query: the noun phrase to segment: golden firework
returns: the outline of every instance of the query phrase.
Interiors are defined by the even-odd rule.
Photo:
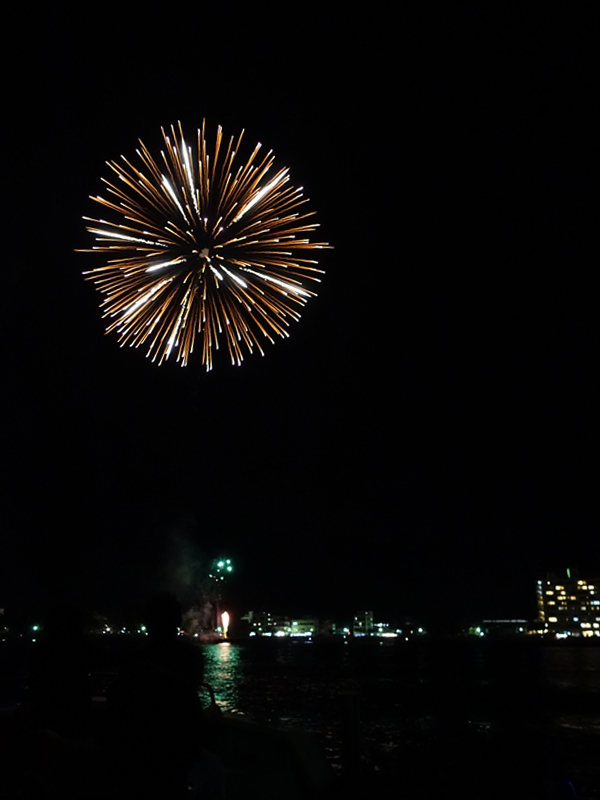
[[[304,236],[317,228],[313,213],[302,208],[307,202],[301,188],[291,186],[287,167],[275,170],[272,150],[262,156],[259,142],[243,164],[238,156],[244,131],[226,143],[219,125],[212,154],[208,152],[203,121],[195,148],[187,145],[181,124],[169,134],[162,130],[166,150],[161,150],[162,169],[141,141],[137,153],[142,165],[137,169],[125,158],[107,163],[119,179],[114,183],[103,179],[110,199],[91,197],[111,212],[112,220],[83,217],[99,245],[84,251],[107,255],[104,265],[83,273],[105,297],[100,306],[110,321],[106,332],[117,330],[121,345],[147,346],[147,355],[160,364],[172,354],[185,367],[199,335],[202,345],[202,363],[210,370],[213,365],[213,352],[224,338],[233,364],[242,362],[245,347],[251,353],[255,347],[264,355],[260,340],[274,341],[273,334],[287,337],[290,320],[299,320],[299,310],[315,292],[310,287],[322,272],[314,259],[305,258],[306,251],[328,248],[328,243],[314,243]]]

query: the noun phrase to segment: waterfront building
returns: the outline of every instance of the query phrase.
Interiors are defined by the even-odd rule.
[[[544,581],[537,580],[537,600],[539,621],[538,632],[554,634],[559,638],[570,636],[583,637],[600,636],[600,578],[593,580],[580,578],[576,570],[567,569],[565,577],[558,578],[554,573],[549,573]]]
[[[317,630],[318,634],[324,636],[330,636],[336,634],[337,630],[336,623],[331,619],[327,619],[323,620],[319,620]]]
[[[499,637],[510,637],[526,635],[529,628],[529,622],[524,619],[483,619],[479,628],[486,636]]]
[[[262,635],[268,632],[272,633],[275,623],[275,618],[268,612],[261,611],[257,612],[253,611],[249,611],[248,613],[241,617],[241,620],[247,624],[250,635]]]
[[[290,636],[310,636],[314,635],[318,628],[318,620],[313,618],[304,618],[302,619],[295,619],[291,620],[291,627]]]
[[[248,623],[250,636],[281,637],[287,636],[298,637],[312,637],[318,630],[319,622],[314,618],[292,618],[285,616],[277,616],[265,611],[258,612],[250,611],[241,618],[244,622]]]
[[[400,632],[400,631],[391,627],[389,623],[384,622],[374,623],[374,634],[377,636],[387,638],[397,638]]]
[[[360,611],[355,615],[353,625],[353,634],[356,636],[369,636],[373,634],[374,630],[374,618],[373,611]]]

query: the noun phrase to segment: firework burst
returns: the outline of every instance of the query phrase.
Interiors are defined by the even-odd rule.
[[[99,196],[91,198],[108,210],[113,220],[84,218],[98,245],[82,252],[103,253],[104,264],[84,274],[105,297],[100,306],[110,321],[106,332],[117,331],[121,345],[145,346],[149,357],[160,364],[172,354],[185,367],[198,338],[202,348],[202,363],[211,370],[214,352],[224,340],[233,364],[240,364],[245,351],[264,353],[261,343],[278,335],[287,338],[290,321],[299,319],[301,309],[315,292],[312,287],[323,271],[317,268],[317,261],[305,257],[311,250],[328,248],[329,244],[312,242],[305,236],[317,228],[313,212],[306,211],[302,188],[291,186],[287,167],[275,170],[272,150],[262,156],[259,142],[244,163],[238,155],[244,132],[225,143],[220,125],[212,153],[207,150],[204,121],[194,148],[186,143],[181,124],[169,134],[162,130],[165,146],[161,153],[162,168],[140,140],[139,169],[124,157],[107,163],[118,179],[113,183],[103,179],[109,199]]]

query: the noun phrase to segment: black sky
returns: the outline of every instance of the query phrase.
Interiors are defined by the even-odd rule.
[[[0,606],[34,608],[64,590],[96,607],[126,607],[165,581],[179,590],[183,566],[228,553],[238,568],[233,592],[239,606],[339,614],[370,606],[380,615],[411,613],[434,617],[531,616],[534,581],[548,570],[572,566],[598,573],[596,390],[598,331],[596,322],[597,220],[592,168],[597,142],[592,120],[598,89],[592,4],[416,6],[397,18],[385,12],[342,17],[309,4],[268,15],[264,9],[206,12],[201,4],[114,14],[99,5],[92,20],[76,20],[57,8],[7,21],[10,46],[3,83],[3,366],[3,482]],[[207,376],[198,365],[157,367],[103,333],[96,292],[80,276],[91,264],[73,249],[90,245],[81,216],[95,212],[88,195],[98,193],[107,159],[134,152],[138,136],[156,150],[162,124],[198,125],[204,116],[210,126],[266,143],[307,192],[333,250],[323,256],[326,280],[289,338],[235,369],[223,361]]]

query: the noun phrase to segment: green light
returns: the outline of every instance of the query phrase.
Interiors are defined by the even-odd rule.
[[[33,631],[37,631],[39,630],[39,626],[38,625],[34,625],[33,627],[32,625],[32,629]]]
[[[146,631],[146,626],[144,625],[143,624],[140,628],[141,631],[144,632]]]
[[[230,566],[228,566],[227,569],[228,572],[231,572],[232,571],[232,567]]]
[[[567,572],[567,576],[570,580],[571,576],[570,574],[570,570],[568,567],[566,571]]]
[[[223,561],[219,561],[217,565],[220,569],[221,568],[224,566],[224,562]]]

